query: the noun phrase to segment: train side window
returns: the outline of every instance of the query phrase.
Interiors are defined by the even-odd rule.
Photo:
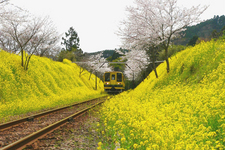
[[[111,80],[115,80],[115,74],[112,74]]]
[[[121,73],[117,73],[117,82],[122,82],[122,74]]]
[[[110,81],[110,73],[105,73],[105,81]]]

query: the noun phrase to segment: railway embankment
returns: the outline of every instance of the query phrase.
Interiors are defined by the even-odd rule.
[[[0,123],[3,122],[9,121],[9,118],[13,119],[17,119],[18,115],[24,114],[28,114],[32,112],[38,112],[41,110],[46,110],[68,104],[83,100],[100,96],[104,89],[99,78],[97,78],[99,84],[98,85],[97,90],[95,90],[95,77],[89,78],[89,72],[84,71],[80,75],[80,67],[66,59],[62,62],[56,62],[50,59],[42,57],[34,56],[31,58],[28,70],[24,70],[21,66],[21,56],[19,55],[8,53],[0,49]]]
[[[113,149],[156,149],[154,150],[163,149],[225,149],[225,61],[225,39],[220,40],[200,43],[194,47],[190,47],[176,54],[169,59],[171,69],[169,73],[166,72],[166,63],[160,64],[157,68],[159,78],[155,78],[154,72],[150,73],[148,77],[135,89],[131,91],[124,92],[105,102],[101,112],[100,130],[105,136],[98,148],[103,149],[110,147]]]

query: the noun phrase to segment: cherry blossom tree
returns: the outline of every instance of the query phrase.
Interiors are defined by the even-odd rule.
[[[2,23],[2,19],[6,18],[9,14],[11,12],[8,12],[6,8],[9,4],[8,1],[10,0],[0,0],[0,19]]]
[[[127,19],[123,21],[121,26],[118,32],[118,34],[122,39],[125,44],[125,46],[131,49],[134,47],[139,47],[140,49],[148,45],[150,47],[160,45],[165,49],[167,68],[168,73],[170,69],[168,57],[168,48],[173,38],[177,37],[180,32],[184,30],[187,26],[191,25],[200,21],[200,16],[209,6],[205,6],[201,7],[200,5],[189,8],[181,7],[178,5],[177,0],[135,0],[134,6],[127,7],[126,11],[128,12]]]
[[[0,4],[2,4],[9,1],[10,0],[0,0]]]
[[[106,71],[112,71],[112,69],[107,62],[107,61],[103,56],[103,52],[101,52],[95,55],[92,55],[83,57],[83,58],[82,62],[74,62],[77,63],[80,67],[81,65],[80,72],[80,76],[81,76],[84,70],[85,69],[89,71],[90,73],[89,79],[90,79],[92,74],[94,73],[99,74],[97,75],[101,78]]]
[[[127,59],[126,63],[126,67],[124,73],[128,79],[129,80],[135,80],[139,77],[139,73],[143,70],[146,69],[149,63],[149,61],[148,57],[146,53],[146,51],[142,50],[132,50],[125,54],[125,56],[122,56],[122,59]]]
[[[10,10],[5,9],[1,16],[0,31],[1,35],[0,36],[0,47],[6,50],[10,50],[16,53],[20,52],[21,56],[21,64],[24,68],[26,70],[28,69],[28,65],[30,61],[32,55],[34,54],[42,56],[47,53],[49,55],[50,55],[59,50],[57,47],[58,40],[60,36],[57,33],[57,32],[49,18],[45,17],[46,18],[40,18],[33,16],[28,12],[23,10],[19,8],[16,8],[12,9],[8,9]]]

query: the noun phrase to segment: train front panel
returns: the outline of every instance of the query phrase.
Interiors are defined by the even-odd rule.
[[[104,88],[106,92],[122,92],[125,88],[124,77],[122,73],[123,72],[106,72],[103,77],[104,79]]]

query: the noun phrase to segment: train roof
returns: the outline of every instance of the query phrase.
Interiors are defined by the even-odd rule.
[[[107,73],[123,73],[120,71],[106,71],[108,72],[104,72]]]

